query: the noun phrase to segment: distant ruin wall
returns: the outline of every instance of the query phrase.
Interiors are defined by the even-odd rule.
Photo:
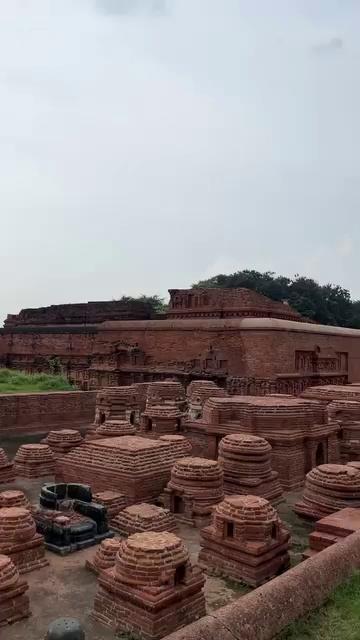
[[[167,637],[167,640],[221,640],[271,640],[290,623],[322,605],[334,589],[348,578],[354,570],[360,568],[360,533],[356,532],[344,540],[322,551],[312,558],[305,561],[238,600],[222,608]]]
[[[20,434],[44,433],[52,429],[61,428],[84,427],[93,421],[95,410],[95,404],[96,392],[71,391],[67,392],[28,393],[16,394],[0,394],[0,436],[14,436]]]

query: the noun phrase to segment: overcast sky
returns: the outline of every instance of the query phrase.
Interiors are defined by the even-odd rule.
[[[204,277],[245,268],[275,271],[285,275],[302,274],[343,285],[359,298],[360,190],[360,2],[354,0],[115,0],[0,0],[0,141],[1,281],[0,318],[28,306],[117,298],[123,294],[166,293],[168,288],[185,287]]]

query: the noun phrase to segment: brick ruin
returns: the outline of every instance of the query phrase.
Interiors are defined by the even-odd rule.
[[[91,434],[91,438],[97,438],[101,439],[102,438],[115,437],[129,435],[135,435],[136,431],[136,427],[130,421],[126,420],[107,420],[96,428],[95,432]]]
[[[156,437],[160,435],[173,433],[175,434],[183,430],[182,423],[184,414],[178,407],[164,404],[165,405],[151,405],[141,414],[140,427],[141,432],[152,437]]]
[[[222,500],[224,496],[223,479],[223,471],[217,461],[194,457],[185,457],[176,461],[171,471],[171,479],[166,488],[163,495],[164,504],[176,517],[180,521],[196,527],[201,527],[209,523],[213,506]]]
[[[0,555],[0,627],[8,625],[30,616],[30,605],[27,593],[28,585],[26,581],[20,577],[19,573],[11,558],[5,555]]]
[[[128,506],[117,515],[112,522],[112,529],[117,533],[124,537],[137,533],[148,531],[155,531],[159,532],[164,531],[172,532],[176,531],[177,527],[175,519],[173,515],[170,511],[159,506],[144,503]]]
[[[220,387],[214,382],[210,380],[195,380],[188,385],[186,393],[188,401],[190,418],[195,419],[201,418],[204,404],[211,397],[225,397],[228,395],[226,390]]]
[[[337,422],[329,422],[326,407],[319,402],[279,395],[270,395],[262,398],[249,396],[234,396],[226,398],[211,398],[205,402],[202,419],[188,422],[186,435],[191,439],[191,433],[202,433],[206,440],[206,455],[210,458],[216,458],[218,454],[218,446],[221,439],[226,435],[237,433],[253,434],[266,439],[272,447],[271,459],[273,470],[279,473],[280,482],[284,490],[290,490],[302,486],[307,472],[315,466],[326,462],[338,463],[340,458],[338,434],[339,426]]]
[[[298,515],[311,520],[318,520],[337,511],[347,507],[360,508],[360,470],[349,465],[325,464],[311,470],[306,477],[303,493],[301,500],[295,504],[294,510]]]
[[[55,457],[51,449],[47,444],[24,444],[19,447],[14,459],[14,466],[16,475],[27,478],[35,478],[54,475],[55,467]]]
[[[27,573],[41,568],[49,564],[45,556],[45,549],[43,536],[37,533],[35,522],[29,510],[23,507],[9,507],[0,509],[0,554],[9,556],[17,568],[20,574]]]
[[[171,533],[147,532],[135,534],[124,540],[116,557],[115,566],[100,573],[98,591],[95,598],[92,617],[99,622],[111,628],[115,631],[140,635],[146,640],[157,640],[201,617],[205,614],[205,600],[203,592],[204,578],[200,568],[191,565],[188,552],[180,538]]]
[[[17,507],[22,507],[31,510],[31,506],[27,498],[23,492],[19,490],[8,490],[0,492],[0,508]]]
[[[321,551],[345,538],[355,532],[360,530],[360,510],[356,508],[347,507],[318,520],[315,523],[315,530],[309,535],[309,548],[303,554],[303,558],[306,559],[314,556]]]
[[[81,445],[83,441],[83,439],[79,431],[72,429],[62,429],[57,431],[54,430],[50,431],[46,438],[44,438],[41,442],[48,445],[52,451],[55,457],[61,456],[67,453],[73,449]]]
[[[9,483],[15,480],[15,472],[14,465],[13,461],[9,461],[4,449],[0,448],[0,484],[4,484]]]
[[[107,421],[123,421],[127,420],[133,425],[137,417],[138,408],[137,392],[135,386],[123,386],[121,387],[111,387],[105,388],[98,392],[96,399],[96,403],[94,424],[94,428],[101,426]]]
[[[147,388],[146,405],[146,409],[155,406],[164,405],[172,407],[175,407],[181,411],[186,410],[186,399],[184,386],[180,382],[167,380],[162,382],[151,382]]]
[[[273,471],[271,467],[271,445],[263,438],[247,434],[230,434],[221,440],[219,446],[219,460],[224,472],[224,494],[237,494],[259,496],[269,500],[274,506],[284,499],[278,473]]]
[[[261,497],[248,495],[241,496],[235,495],[226,497],[224,501],[215,506],[211,525],[201,530],[201,550],[199,556],[200,565],[255,587],[259,586],[289,568],[290,563],[288,550],[290,534],[281,521],[276,511],[267,500]]]
[[[92,558],[86,560],[86,567],[92,571],[97,575],[101,572],[114,566],[116,559],[116,555],[120,549],[122,544],[120,538],[109,538],[111,539],[106,539],[101,542]]]
[[[126,507],[126,499],[125,495],[119,492],[114,491],[110,490],[106,490],[93,494],[93,500],[97,503],[102,505],[106,508],[107,518],[110,525],[111,526],[113,518],[121,511]]]

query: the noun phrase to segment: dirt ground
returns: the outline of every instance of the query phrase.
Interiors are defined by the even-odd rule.
[[[42,640],[45,636],[49,623],[59,617],[73,617],[79,619],[85,628],[87,640],[105,640],[115,637],[113,633],[88,618],[97,588],[97,577],[85,567],[86,559],[94,554],[96,547],[91,547],[82,551],[63,557],[47,552],[50,566],[26,575],[29,585],[29,589],[32,617],[1,630],[1,636],[6,640]],[[301,560],[301,553],[307,545],[308,536],[313,527],[299,519],[290,508],[300,494],[292,493],[286,495],[286,501],[279,506],[278,510],[281,517],[287,524],[292,534],[291,559],[292,566]],[[207,608],[209,612],[222,606],[248,592],[247,587],[219,577],[207,576],[205,590]],[[8,488],[17,488],[24,491],[32,503],[37,504],[40,487],[45,481],[53,481],[53,478],[34,480],[18,479],[10,485],[2,485],[1,490]],[[181,525],[179,533],[187,545],[193,562],[197,561],[199,549],[199,531],[190,527]],[[33,437],[2,441],[0,444],[7,452],[12,458],[20,443],[41,439]]]

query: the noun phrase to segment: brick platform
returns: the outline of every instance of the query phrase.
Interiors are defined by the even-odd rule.
[[[47,444],[50,448],[56,457],[63,455],[67,453],[73,449],[79,446],[83,443],[83,439],[79,431],[71,429],[64,429],[56,431],[50,431],[46,438],[41,441],[43,444]]]
[[[140,421],[140,432],[153,436],[158,436],[164,434],[174,434],[183,430],[182,424],[184,413],[176,406],[165,404],[161,405],[151,405],[142,413]]]
[[[355,532],[360,530],[360,509],[350,508],[345,508],[319,520],[315,524],[315,531],[310,534],[309,539],[309,548],[303,554],[304,559],[311,557],[328,547],[336,543]]]
[[[198,527],[205,526],[209,522],[213,506],[222,501],[224,496],[223,481],[223,472],[218,462],[201,458],[188,457],[178,460],[173,467],[171,473],[171,479],[163,495],[165,507],[175,514],[179,521]]]
[[[15,456],[14,461],[15,471],[18,476],[29,478],[35,478],[54,475],[55,469],[55,457],[49,446],[45,444],[25,444],[20,446]]]
[[[28,585],[25,580],[20,578],[18,571],[11,559],[5,555],[0,555],[0,627],[8,625],[30,616],[29,598],[25,594],[28,589]]]
[[[191,566],[189,554],[182,541],[172,533],[158,533],[153,532],[136,534],[123,541],[121,548],[116,557],[115,567],[104,571],[99,575],[99,587],[94,603],[94,608],[91,615],[97,621],[112,628],[115,632],[139,635],[146,640],[157,640],[205,615],[205,601],[202,589],[204,584],[203,574],[199,568]]]
[[[4,484],[12,482],[15,480],[15,474],[14,463],[9,461],[5,452],[4,449],[0,448],[0,484]]]
[[[107,517],[110,528],[112,523],[112,519],[121,511],[126,507],[126,498],[124,494],[110,490],[106,490],[93,494],[93,501],[106,507]]]
[[[23,507],[10,507],[0,509],[0,554],[7,555],[12,559],[20,574],[27,573],[41,568],[48,565],[48,561],[45,557],[44,537],[36,533],[35,521],[29,511]]]
[[[94,435],[100,438],[115,437],[130,435],[135,435],[136,431],[136,426],[132,424],[126,420],[116,420],[108,420],[103,423],[96,428]]]
[[[86,567],[92,571],[97,575],[101,572],[114,566],[117,552],[119,551],[122,543],[119,538],[113,538],[111,539],[107,539],[102,541],[98,547],[94,556],[86,561]]]
[[[295,505],[294,510],[299,516],[313,520],[318,520],[341,509],[348,507],[360,508],[360,470],[348,465],[337,465],[327,464],[314,468],[307,474],[302,499]]]
[[[125,509],[114,518],[111,525],[112,529],[124,537],[140,532],[149,531],[166,531],[171,532],[176,531],[177,525],[174,517],[168,510],[158,506],[143,503],[130,506]]]
[[[290,535],[279,518],[275,509],[263,498],[255,496],[235,496],[227,496],[224,501],[217,505],[214,509],[212,524],[201,531],[201,550],[199,556],[200,565],[216,571],[231,578],[256,587],[269,580],[288,568],[290,563],[288,549]]]
[[[275,505],[283,500],[283,494],[279,479],[279,474],[271,469],[271,446],[265,439],[248,434],[231,434],[222,439],[219,446],[219,459],[224,471],[224,492],[229,495],[236,494],[248,495],[248,494],[260,496],[265,498]]]
[[[8,490],[0,493],[0,508],[17,507],[23,507],[29,510],[31,509],[30,503],[25,495],[22,491],[18,490]]]
[[[175,461],[180,458],[190,456],[192,451],[192,446],[190,441],[185,437],[181,435],[170,434],[166,435],[161,435],[159,439],[162,442],[169,444],[171,447],[171,455],[173,460]]]

